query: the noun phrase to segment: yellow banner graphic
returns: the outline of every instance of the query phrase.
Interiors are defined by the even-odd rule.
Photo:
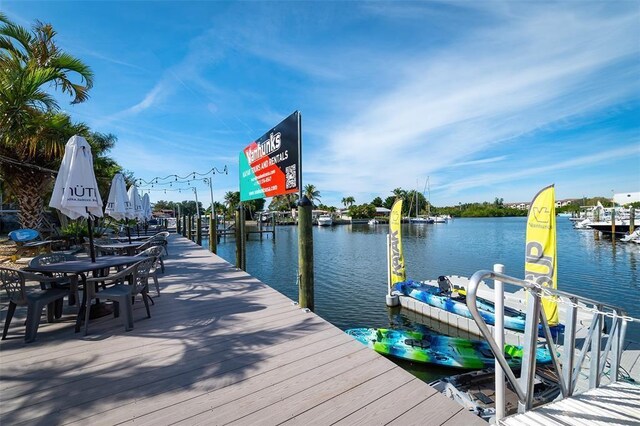
[[[406,275],[405,264],[402,247],[401,232],[402,206],[402,200],[398,199],[392,206],[390,218],[390,246],[389,255],[390,273],[391,277],[390,282],[391,287],[398,282],[402,282],[406,280]]]
[[[534,198],[529,209],[526,230],[525,279],[525,280],[537,283],[543,287],[557,289],[557,254],[555,200],[555,190],[554,185],[550,185],[539,192]],[[542,300],[542,305],[547,318],[550,325],[557,325],[559,321],[556,297],[544,296]]]

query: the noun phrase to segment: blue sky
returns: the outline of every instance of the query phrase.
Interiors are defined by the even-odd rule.
[[[76,120],[85,122],[97,131],[116,134],[119,143],[111,154],[127,169],[144,179],[229,167],[229,175],[214,176],[215,198],[220,199],[226,191],[238,190],[238,152],[296,109],[303,115],[303,183],[313,183],[321,192],[323,203],[340,207],[342,197],[353,196],[358,204],[391,195],[392,188],[423,189],[429,176],[431,202],[437,206],[504,198],[505,202],[529,201],[541,187],[555,182],[557,198],[611,196],[612,192],[640,191],[640,1],[493,2],[296,2],[0,1],[0,9],[21,25],[30,26],[36,19],[54,24],[60,46],[89,64],[96,74],[90,100],[75,106],[63,97],[59,105]],[[150,192],[151,201],[193,199],[192,191],[158,191]],[[205,206],[210,201],[207,185],[194,183]]]

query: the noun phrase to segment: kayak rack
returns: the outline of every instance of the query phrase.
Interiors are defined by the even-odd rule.
[[[536,348],[538,344],[538,324],[542,323],[546,341],[552,356],[552,365],[556,372],[561,390],[562,398],[568,398],[576,393],[578,379],[581,374],[582,367],[589,352],[588,383],[589,389],[599,388],[603,377],[607,376],[611,383],[617,382],[620,371],[620,364],[627,324],[626,313],[622,308],[569,293],[545,287],[497,272],[486,270],[477,271],[470,279],[466,298],[468,308],[480,331],[491,347],[497,362],[511,384],[518,398],[518,413],[525,413],[533,407],[534,385],[536,366]],[[528,295],[522,364],[520,378],[516,378],[508,364],[502,350],[480,314],[477,305],[477,293],[480,282],[487,279],[495,281],[497,286],[501,283],[507,283],[524,288]],[[557,354],[545,312],[541,307],[542,297],[555,297],[559,303],[568,304],[561,358]],[[589,331],[580,349],[576,348],[576,326],[579,308],[585,308],[594,314]],[[604,316],[611,318],[608,335],[603,333]],[[496,373],[496,390],[504,385],[504,379],[500,382]],[[495,329],[498,335],[505,330]],[[498,412],[498,402],[496,399],[496,412]],[[608,361],[609,369],[605,371]]]

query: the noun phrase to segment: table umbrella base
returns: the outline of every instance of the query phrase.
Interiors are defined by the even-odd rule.
[[[104,302],[100,302],[92,305],[90,309],[90,314],[89,319],[95,319],[100,318],[105,316],[113,314],[114,309],[112,304],[108,304]]]

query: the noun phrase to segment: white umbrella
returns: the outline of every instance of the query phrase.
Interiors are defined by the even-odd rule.
[[[144,215],[142,203],[142,199],[139,193],[135,184],[132,184],[128,191],[128,196],[132,209],[131,216],[128,217],[131,219],[135,219],[140,220],[144,219]]]
[[[135,184],[132,184],[128,190],[128,194],[129,200],[133,209],[130,218],[132,219],[136,219],[136,221],[140,221],[140,220],[144,219],[142,202],[142,198],[140,197],[139,193]],[[137,234],[139,237],[139,228],[136,224]]]
[[[84,138],[76,135],[71,137],[65,146],[65,153],[57,176],[49,206],[58,209],[62,213],[72,219],[83,217],[89,218],[88,225],[91,259],[95,262],[95,254],[93,245],[92,224],[92,216],[102,217],[102,201],[98,189],[93,166],[93,159],[90,146]]]
[[[126,184],[123,175],[117,172],[113,177],[106,207],[104,213],[109,216],[117,220],[122,220],[131,216],[133,210],[130,203],[126,188]]]
[[[145,220],[149,220],[153,218],[152,214],[149,195],[148,193],[145,193],[142,198],[142,203],[144,216]]]

